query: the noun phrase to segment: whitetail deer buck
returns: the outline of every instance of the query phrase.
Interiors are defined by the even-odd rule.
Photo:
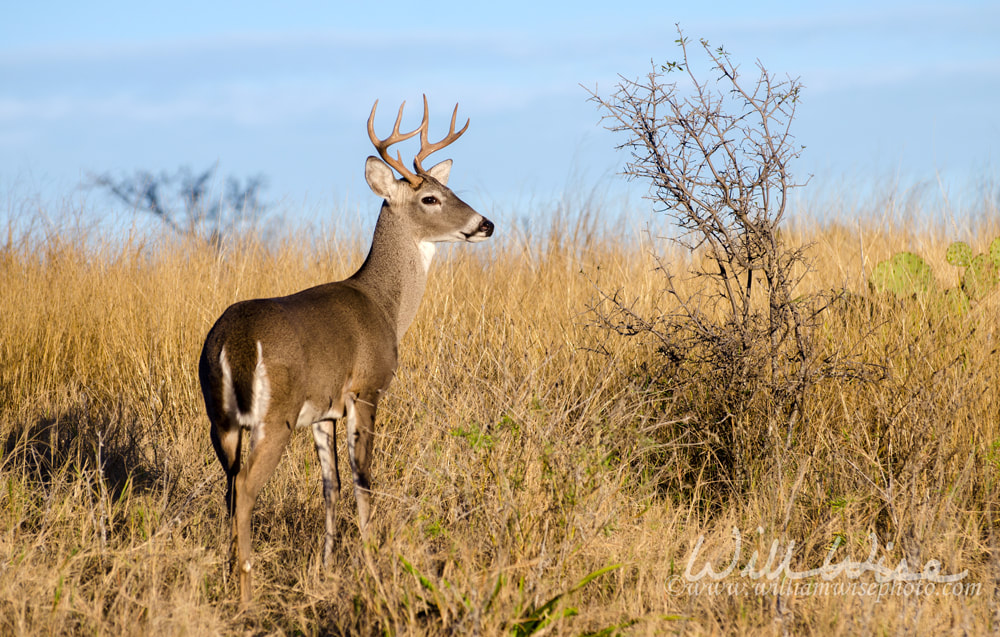
[[[455,132],[456,105],[447,137],[433,144],[428,141],[428,109],[425,95],[423,120],[415,131],[400,134],[401,104],[391,136],[379,141],[373,127],[377,100],[368,119],[368,133],[382,160],[370,155],[364,169],[369,186],[383,201],[368,256],[358,271],[346,280],[316,286],[285,297],[241,301],[230,306],[210,330],[201,353],[199,372],[214,448],[227,476],[227,502],[240,576],[241,599],[245,605],[251,598],[250,519],[258,493],[277,465],[293,428],[311,426],[321,469],[325,504],[324,566],[329,564],[336,536],[334,509],[340,487],[335,438],[335,420],[346,418],[346,438],[362,535],[369,521],[370,474],[373,428],[377,403],[390,384],[396,370],[398,344],[416,314],[424,291],[429,266],[437,242],[481,241],[492,235],[495,226],[446,188],[452,162],[448,159],[425,170],[420,163],[430,154],[453,143],[469,126]],[[410,173],[398,152],[393,159],[388,146],[419,134],[421,146]],[[245,464],[241,465],[242,428],[249,430],[250,450]],[[396,180],[392,167],[404,177]]]

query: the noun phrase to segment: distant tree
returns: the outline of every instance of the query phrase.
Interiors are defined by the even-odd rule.
[[[242,180],[232,177],[226,179],[224,188],[217,196],[213,196],[212,189],[217,166],[212,166],[197,173],[184,166],[174,173],[163,172],[156,174],[141,169],[130,176],[115,177],[108,173],[94,176],[91,181],[94,187],[102,189],[134,210],[149,213],[161,220],[165,225],[178,234],[200,238],[217,247],[225,236],[254,221],[267,209],[259,198],[260,191],[267,185],[263,175],[255,175]]]

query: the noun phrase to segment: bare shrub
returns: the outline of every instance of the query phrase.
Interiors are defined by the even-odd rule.
[[[623,335],[651,337],[660,355],[648,379],[656,380],[681,413],[686,428],[704,427],[711,446],[712,465],[737,471],[723,478],[740,478],[742,464],[734,454],[756,457],[768,440],[789,442],[810,386],[822,368],[815,359],[811,333],[823,302],[819,296],[796,296],[796,285],[809,266],[801,247],[789,244],[780,231],[791,191],[802,184],[794,180],[789,165],[801,152],[790,131],[803,85],[796,79],[778,79],[757,62],[755,77],[745,78],[727,51],[699,42],[714,80],[700,80],[687,40],[678,28],[681,60],[654,67],[643,79],[623,79],[608,98],[589,91],[609,129],[627,137],[619,147],[632,154],[622,174],[650,183],[648,198],[677,225],[677,233],[667,238],[693,257],[690,272],[680,272],[660,259],[664,288],[671,307],[651,316],[641,314],[623,295],[603,293],[593,308],[599,325]]]

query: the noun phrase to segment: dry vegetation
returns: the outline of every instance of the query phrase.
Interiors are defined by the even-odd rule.
[[[870,299],[863,278],[875,262],[903,248],[923,252],[944,283],[953,283],[942,255],[949,240],[966,239],[980,250],[998,231],[995,207],[965,231],[806,223],[789,238],[813,244],[803,291],[845,289],[852,294],[823,314],[821,349],[857,362],[857,374],[825,379],[812,388],[794,432],[764,430],[737,413],[729,441],[699,421],[690,396],[679,402],[660,373],[655,343],[598,330],[588,309],[602,290],[627,296],[647,311],[667,302],[648,241],[597,231],[592,219],[556,223],[544,236],[526,237],[504,227],[491,243],[450,251],[435,263],[421,312],[403,343],[401,370],[379,413],[374,470],[373,542],[360,544],[353,501],[345,487],[338,513],[343,541],[328,572],[319,568],[323,504],[311,436],[297,434],[255,508],[256,604],[240,614],[227,562],[222,473],[212,452],[195,369],[202,339],[221,310],[235,299],[285,293],[351,273],[366,246],[334,237],[304,250],[299,242],[272,247],[247,239],[220,252],[192,243],[112,242],[66,233],[9,242],[0,252],[0,629],[2,634],[522,634],[788,633],[793,634],[975,634],[1000,626],[998,331],[997,294],[965,316],[941,316],[913,304]],[[762,565],[775,539],[781,553],[794,540],[793,571],[818,568],[838,537],[834,562],[867,560],[873,532],[879,540],[876,559],[894,569],[904,558],[914,572],[939,559],[943,574],[969,570],[959,594],[868,594],[747,591],[761,581],[738,575],[756,549]],[[718,571],[732,559],[734,526],[743,536],[738,569],[721,581],[731,589],[694,591],[681,577],[700,537],[705,537],[693,571],[710,559]],[[872,584],[874,573],[833,580]],[[858,214],[878,219],[892,201]]]

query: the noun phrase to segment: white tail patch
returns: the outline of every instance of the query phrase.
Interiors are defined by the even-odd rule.
[[[251,449],[263,439],[264,433],[263,420],[267,413],[271,397],[270,385],[263,358],[262,345],[259,340],[256,345],[257,349],[257,361],[254,369],[251,398],[251,408],[248,414],[240,410],[237,402],[235,388],[232,378],[232,372],[223,346],[220,353],[219,362],[223,379],[223,411],[238,423],[241,427],[251,429]]]

